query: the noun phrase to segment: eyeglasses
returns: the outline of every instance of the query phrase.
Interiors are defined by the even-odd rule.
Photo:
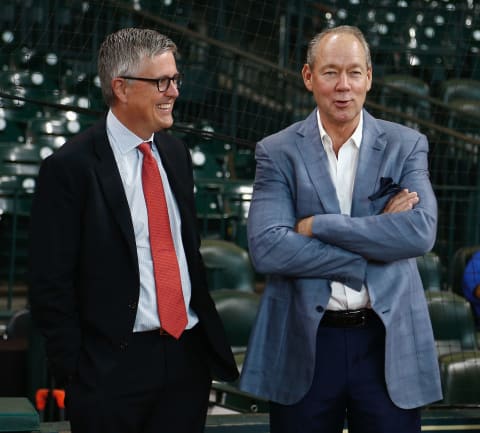
[[[179,73],[174,75],[172,78],[167,76],[158,78],[149,78],[129,76],[120,76],[120,78],[125,79],[135,80],[156,83],[157,88],[159,92],[163,92],[167,91],[172,81],[176,89],[180,88],[182,84],[182,74]]]

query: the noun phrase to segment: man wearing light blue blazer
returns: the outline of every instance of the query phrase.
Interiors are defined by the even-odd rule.
[[[319,33],[310,43],[302,73],[306,88],[313,94],[317,107],[307,118],[259,142],[256,150],[257,170],[248,226],[250,253],[257,271],[268,276],[258,316],[252,333],[240,383],[241,389],[270,400],[270,433],[340,433],[347,420],[349,433],[415,433],[421,430],[420,407],[442,398],[436,350],[424,292],[415,259],[433,248],[436,234],[437,207],[428,172],[428,142],[424,135],[401,125],[373,118],[363,107],[373,77],[369,48],[362,33],[356,27],[342,26]]]

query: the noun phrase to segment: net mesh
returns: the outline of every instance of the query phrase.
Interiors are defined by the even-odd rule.
[[[314,107],[313,99],[305,89],[300,74],[309,40],[320,30],[342,24],[357,25],[363,30],[371,47],[374,75],[373,87],[367,98],[367,109],[376,116],[406,124],[426,134],[430,143],[430,171],[439,204],[438,238],[433,252],[439,257],[440,287],[447,288],[459,283],[452,259],[460,248],[480,245],[479,117],[480,113],[480,5],[472,0],[453,1],[439,0],[335,0],[325,1],[221,0],[211,1],[143,0],[121,1],[91,0],[2,0],[0,19],[0,141],[2,181],[2,233],[8,246],[2,257],[2,275],[11,282],[24,271],[21,253],[26,247],[16,231],[27,225],[29,202],[12,201],[12,191],[22,190],[20,196],[30,198],[40,161],[63,144],[68,137],[91,124],[106,108],[102,100],[96,70],[98,47],[106,35],[120,28],[133,26],[153,28],[171,37],[179,47],[178,65],[185,77],[174,115],[176,120],[172,132],[185,140],[191,149],[195,166],[197,207],[203,236],[229,239],[246,248],[246,223],[255,167],[253,155],[254,142],[307,116]]]

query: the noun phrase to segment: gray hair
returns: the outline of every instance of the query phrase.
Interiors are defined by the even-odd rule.
[[[321,40],[328,35],[333,34],[351,34],[360,42],[364,49],[366,56],[367,68],[371,69],[372,67],[371,55],[369,46],[362,32],[358,27],[346,25],[342,25],[337,27],[329,28],[315,35],[308,45],[307,55],[306,62],[312,69],[314,65],[316,58],[316,49]]]
[[[123,75],[134,75],[138,70],[142,61],[146,58],[152,58],[166,52],[172,52],[175,56],[177,48],[174,42],[166,36],[150,29],[130,28],[124,28],[107,36],[100,47],[98,57],[98,73],[100,80],[103,97],[108,107],[112,103],[114,98],[111,83],[113,78]]]

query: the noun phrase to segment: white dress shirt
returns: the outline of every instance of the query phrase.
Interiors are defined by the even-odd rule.
[[[130,210],[135,236],[140,276],[140,294],[133,332],[137,332],[158,329],[161,325],[157,309],[156,292],[152,259],[149,238],[148,218],[141,178],[143,155],[136,147],[144,141],[128,129],[109,111],[107,118],[107,133],[120,174]],[[191,291],[191,285],[186,258],[181,235],[181,222],[179,210],[171,189],[156,146],[152,146],[152,152],[157,162],[164,187],[174,245],[178,261],[183,294],[188,318],[187,330],[191,328],[198,322],[198,317],[190,307]],[[153,142],[153,134],[149,141]]]
[[[336,190],[341,212],[343,214],[350,215],[352,202],[352,198],[363,129],[363,113],[361,112],[359,124],[351,136],[340,148],[338,152],[338,158],[333,149],[333,144],[331,139],[323,127],[318,110],[317,110],[317,116],[319,131],[323,146],[328,157],[330,175]],[[332,291],[327,308],[329,310],[351,310],[363,308],[369,306],[369,297],[368,292],[365,286],[358,292],[339,282],[333,281],[331,284]]]

